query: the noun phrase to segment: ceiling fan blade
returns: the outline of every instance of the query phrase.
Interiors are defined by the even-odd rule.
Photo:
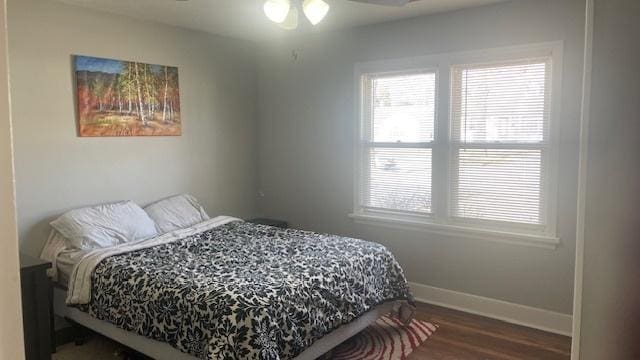
[[[374,4],[388,6],[403,6],[410,2],[415,1],[417,0],[349,0],[351,1],[363,3]]]

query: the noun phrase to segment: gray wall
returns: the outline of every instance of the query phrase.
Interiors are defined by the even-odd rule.
[[[640,71],[638,67],[640,56],[640,3],[636,0],[595,0],[591,98],[586,193],[585,236],[580,359],[640,359],[640,344],[637,339],[640,328],[640,158]]]
[[[265,215],[288,220],[296,226],[313,230],[356,236],[385,244],[394,252],[406,271],[410,281],[571,314],[575,240],[578,131],[581,88],[584,16],[584,0],[531,0],[517,1],[344,31],[309,35],[277,44],[265,44],[260,51],[259,87],[260,145],[260,190],[265,194],[260,200],[260,211]],[[347,216],[352,210],[354,165],[355,97],[354,64],[357,62],[557,40],[564,41],[564,57],[561,126],[561,154],[558,228],[562,244],[557,250],[550,250],[491,242],[469,240],[353,223]],[[297,62],[290,57],[293,49],[299,53]]]
[[[129,198],[143,204],[174,193],[189,192],[199,198],[211,215],[224,214],[249,217],[255,211],[256,175],[256,123],[257,81],[254,44],[93,11],[44,0],[10,0],[8,5],[10,58],[19,232],[22,250],[37,256],[49,231],[48,220],[73,207]],[[71,54],[78,54],[179,66],[183,130],[181,137],[77,138],[71,58]]]

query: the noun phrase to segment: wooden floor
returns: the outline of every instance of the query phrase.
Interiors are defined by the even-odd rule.
[[[408,360],[441,360],[445,359],[458,360],[493,359],[539,359],[543,360],[570,359],[571,338],[511,324],[504,322],[445,308],[424,304],[418,304],[416,317],[420,319],[439,325],[438,329],[430,339],[409,356]]]
[[[449,360],[503,359],[524,360],[528,359],[545,360],[569,359],[571,338],[566,337],[462,312],[425,304],[418,304],[416,318],[436,324],[440,327],[427,341],[410,355],[408,360]],[[77,360],[86,359],[101,360],[132,359],[139,360],[147,357],[133,356],[123,346],[95,334],[85,345],[77,346],[72,343],[61,346],[53,357],[54,360]]]

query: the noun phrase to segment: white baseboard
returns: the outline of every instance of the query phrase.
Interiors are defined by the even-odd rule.
[[[570,315],[532,307],[484,297],[415,283],[409,283],[417,301],[440,306],[500,320],[511,323],[567,336],[571,336],[572,330],[572,316]]]

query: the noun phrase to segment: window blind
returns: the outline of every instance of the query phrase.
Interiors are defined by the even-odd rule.
[[[537,224],[541,223],[540,212],[541,184],[541,150],[501,149],[459,149],[457,156],[457,182],[452,195],[454,199],[454,214],[458,217]]]
[[[364,123],[363,155],[365,159],[364,164],[364,185],[362,189],[362,206],[369,209],[425,214],[431,212],[431,181],[432,143],[434,139],[435,104],[435,73],[421,72],[412,74],[372,76],[365,78],[365,113],[367,118]]]
[[[435,101],[435,73],[420,73],[409,75],[379,77],[371,79],[372,92],[371,96],[372,114],[371,120],[373,132],[371,141],[376,143],[387,142],[430,142],[434,139]]]
[[[409,148],[390,148],[372,147],[369,152],[369,190],[365,205],[371,208],[429,213],[431,209],[431,149]]]
[[[453,217],[539,225],[544,225],[544,203],[545,157],[548,145],[548,128],[550,109],[549,99],[550,69],[550,59],[532,59],[480,65],[462,65],[452,67],[452,92],[451,133],[452,137],[450,210]]]

